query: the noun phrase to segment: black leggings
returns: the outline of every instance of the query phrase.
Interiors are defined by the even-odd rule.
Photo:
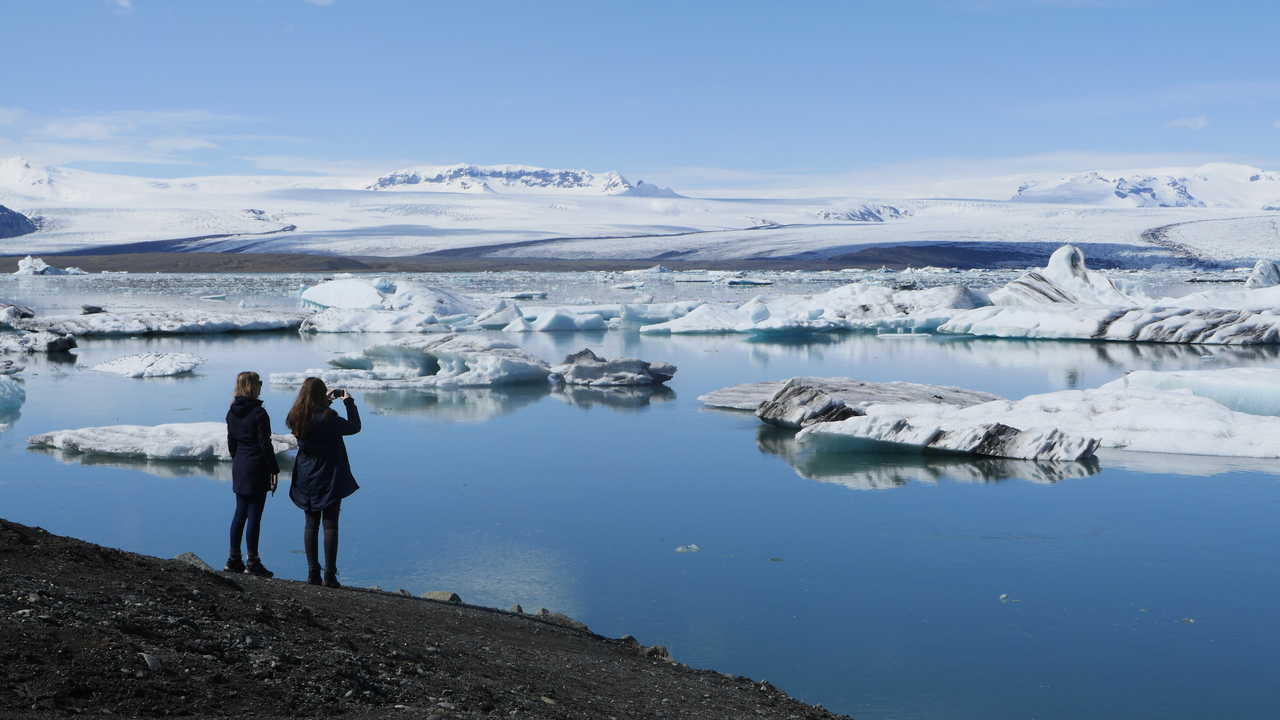
[[[256,495],[245,496],[237,494],[235,512],[230,528],[230,557],[240,557],[242,536],[246,536],[248,554],[249,558],[259,558],[260,523],[266,500],[266,492]]]
[[[338,545],[338,524],[341,501],[337,501],[320,511],[304,511],[306,519],[304,529],[304,546],[309,568],[314,569],[319,567],[318,554],[318,531],[323,518],[325,541],[324,539],[325,569],[331,572],[336,572],[336,561]]]

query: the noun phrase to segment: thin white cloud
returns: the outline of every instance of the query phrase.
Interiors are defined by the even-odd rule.
[[[215,149],[219,147],[216,143],[202,138],[188,137],[170,137],[152,140],[147,143],[148,147],[160,152],[189,152],[193,151]]]
[[[303,0],[308,4],[315,6],[321,7],[325,7],[332,6],[336,0]]]
[[[1203,130],[1210,125],[1209,119],[1204,115],[1196,115],[1176,118],[1168,122],[1167,126],[1171,128],[1185,129],[1195,131]]]
[[[0,106],[0,125],[12,125],[16,124],[26,116],[26,111],[21,108]]]
[[[110,5],[118,12],[132,12],[134,9],[133,0],[110,0]]]

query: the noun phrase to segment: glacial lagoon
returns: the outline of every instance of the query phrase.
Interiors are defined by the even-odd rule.
[[[817,456],[749,415],[703,409],[697,396],[727,385],[805,375],[950,384],[1012,396],[1106,383],[1130,370],[1275,366],[1276,348],[942,338],[886,340],[871,334],[837,334],[763,343],[740,336],[659,336],[611,332],[506,334],[505,338],[550,361],[587,346],[602,355],[672,361],[680,371],[665,391],[520,388],[356,393],[366,428],[348,443],[361,491],[344,506],[340,569],[345,583],[413,592],[450,589],[472,604],[564,611],[602,634],[666,645],[678,661],[766,680],[805,700],[866,719],[1115,716],[1135,718],[1265,717],[1277,707],[1270,667],[1280,620],[1275,549],[1280,543],[1280,462],[1105,452],[1096,467],[908,455]],[[23,374],[27,401],[0,435],[0,516],[103,544],[166,557],[189,550],[220,566],[232,501],[226,468],[215,465],[103,461],[27,449],[26,436],[65,427],[222,420],[236,371],[294,372],[384,339],[377,336],[270,334],[84,340],[73,358],[33,356]],[[5,278],[0,294],[50,311],[90,301],[122,307],[167,302],[198,304],[200,295],[228,294],[227,304],[292,307],[296,288],[316,277],[192,278]],[[281,578],[302,578],[301,514],[281,492],[269,501],[264,519],[263,559]],[[93,372],[92,365],[135,352],[190,352],[208,360],[190,377],[138,380]],[[267,386],[263,398],[279,432],[293,389]],[[539,279],[475,275],[465,282],[510,289]],[[568,283],[560,300],[600,291]]]

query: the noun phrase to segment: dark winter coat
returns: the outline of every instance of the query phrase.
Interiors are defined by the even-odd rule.
[[[249,496],[263,494],[269,490],[270,476],[279,472],[278,462],[271,440],[270,419],[260,400],[241,396],[236,396],[226,416],[229,452],[233,459],[233,490],[236,494]]]
[[[344,419],[330,408],[312,423],[305,438],[299,438],[299,447],[293,466],[290,497],[297,506],[306,511],[319,511],[354,493],[359,487],[352,473],[343,437],[358,433],[361,428],[361,421],[353,399],[347,398],[345,402],[348,418]]]

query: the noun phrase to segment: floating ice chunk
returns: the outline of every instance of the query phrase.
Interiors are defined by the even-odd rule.
[[[88,275],[86,271],[76,267],[71,267],[63,269],[52,266],[48,264],[40,258],[35,258],[29,255],[18,261],[18,269],[13,275],[34,276],[39,275],[45,276],[68,275]]]
[[[1054,304],[1031,307],[996,306],[959,312],[938,328],[938,332],[1007,338],[1066,339],[1209,344],[1280,344],[1280,314],[1242,310],[1204,309],[1177,307],[1129,308],[1111,306]]]
[[[7,329],[12,329],[16,327],[15,323],[20,320],[34,317],[34,312],[30,308],[25,306],[5,303],[0,303],[0,330]]]
[[[163,377],[179,375],[189,373],[204,362],[203,358],[187,353],[144,353],[120,357],[98,365],[92,369],[102,372],[110,373],[132,378]]]
[[[1259,259],[1256,263],[1245,282],[1245,289],[1259,289],[1272,287],[1280,285],[1280,264],[1273,260]]]
[[[1280,369],[1261,367],[1240,367],[1223,369],[1180,371],[1135,371],[1104,385],[1099,389],[1119,391],[1128,388],[1142,388],[1154,390],[1186,390],[1198,396],[1214,400],[1226,407],[1240,412],[1261,415],[1280,416]]]
[[[829,449],[872,452],[899,451],[958,453],[1015,459],[1083,462],[1093,459],[1100,441],[1093,437],[1072,435],[1055,428],[1025,430],[999,422],[974,420],[967,417],[942,419],[928,415],[916,416],[902,406],[872,406],[868,414],[834,422],[822,422],[808,426],[796,437],[803,443],[816,443]],[[900,409],[906,414],[893,414],[892,408]]]
[[[337,279],[320,283],[305,290],[301,296],[302,301],[309,306],[320,308],[363,309],[383,309],[383,296],[372,283],[359,279]]]
[[[412,311],[361,310],[330,308],[309,316],[300,325],[300,332],[323,333],[448,333],[453,329],[450,325],[442,323],[436,315]]]
[[[698,397],[698,400],[708,407],[727,410],[745,411],[754,413],[760,405],[769,400],[784,386],[785,382],[763,382],[742,384],[719,389]]]
[[[523,318],[515,320],[503,329],[509,332],[561,332],[606,330],[607,326],[603,317],[598,314],[576,314],[560,308],[549,312],[541,312],[533,322],[526,322]]]
[[[611,286],[613,289],[622,290],[637,290],[643,288],[645,284],[643,281],[637,281],[633,282],[627,282],[615,284]]]
[[[20,374],[25,368],[23,363],[7,359],[0,359],[0,376],[5,376]]]
[[[327,385],[352,389],[399,389],[488,386],[546,381],[550,370],[545,362],[511,344],[463,334],[431,338],[408,338],[391,343],[375,345],[358,354],[339,357],[331,361],[336,369],[316,369],[298,373],[276,373],[269,376],[272,384],[299,385],[308,376],[321,377]]]
[[[545,291],[539,291],[527,290],[525,291],[516,291],[503,293],[499,293],[497,297],[514,300],[523,300],[544,299],[549,294]]]
[[[45,330],[56,333],[87,337],[108,336],[231,333],[271,331],[298,329],[305,316],[301,313],[263,311],[245,312],[210,311],[199,309],[177,310],[156,310],[121,313],[110,312],[88,315],[40,317],[20,321],[22,328],[32,330]]]
[[[953,387],[905,382],[869,382],[846,378],[830,378],[798,377],[786,381],[771,398],[758,405],[755,414],[765,423],[791,428],[800,428],[816,423],[836,421],[865,414],[869,406],[888,403],[935,403],[957,407],[967,407],[1001,399],[990,393]]]
[[[24,386],[20,381],[8,375],[0,375],[0,431],[7,430],[9,426],[17,416],[26,398]]]
[[[476,317],[475,324],[483,329],[500,329],[504,328],[516,319],[523,317],[523,313],[519,305],[511,300],[503,299],[493,306]]]
[[[1121,291],[1112,280],[1098,272],[1087,270],[1083,253],[1073,245],[1064,245],[1053,252],[1046,266],[1042,271],[1031,271],[1010,282],[1004,287],[989,294],[992,302],[997,305],[1034,305],[1060,303],[1134,306],[1142,303],[1139,300]]]
[[[231,459],[227,445],[227,430],[225,422],[200,422],[149,426],[121,425],[62,430],[39,434],[28,438],[28,444],[34,447],[52,448],[75,453],[175,461],[227,461]],[[273,435],[272,442],[277,455],[296,447],[296,442],[291,435]]]
[[[507,325],[501,329],[505,332],[514,333],[529,332],[533,331],[533,326],[531,321],[524,317],[516,317],[510,321]]]
[[[685,315],[668,321],[641,326],[638,331],[649,334],[710,334],[743,332],[745,327],[749,327],[749,322],[735,306],[708,303],[699,306]]]
[[[657,265],[649,268],[630,270],[624,271],[623,274],[630,275],[661,275],[674,272],[670,269],[662,265]]]
[[[736,277],[730,277],[725,280],[725,284],[729,286],[766,286],[774,284],[772,280],[758,278]]]
[[[552,380],[571,385],[600,386],[630,386],[661,385],[670,380],[677,371],[676,366],[663,362],[650,362],[634,359],[607,360],[598,356],[588,348],[566,357],[563,363],[552,368]]]
[[[667,303],[644,303],[624,304],[620,306],[619,318],[623,327],[634,327],[664,322],[684,316],[703,304],[702,301],[678,301]]]
[[[21,331],[17,332],[0,332],[0,353],[57,353],[66,352],[78,346],[73,336],[43,331]]]
[[[395,282],[394,291],[384,297],[384,308],[391,310],[407,310],[422,313],[434,314],[439,317],[454,316],[474,316],[483,310],[482,304],[467,296],[442,288],[421,283],[405,282]]]

